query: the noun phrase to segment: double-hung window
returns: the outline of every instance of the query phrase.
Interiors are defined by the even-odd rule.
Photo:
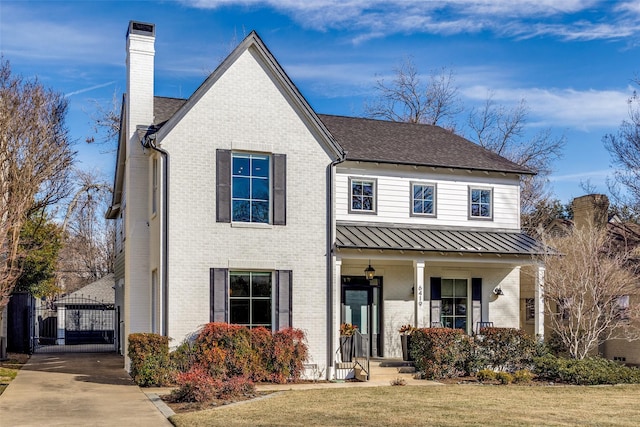
[[[349,211],[353,213],[376,213],[376,190],[377,182],[375,179],[353,178],[349,178],[350,192],[350,207]]]
[[[411,185],[411,216],[436,216],[436,188],[435,184],[431,184],[412,182]]]
[[[232,221],[239,222],[264,223],[269,223],[270,215],[270,159],[268,155],[245,153],[232,153]]]
[[[493,210],[492,189],[486,188],[479,188],[469,187],[469,217],[473,219],[491,219],[493,215]]]

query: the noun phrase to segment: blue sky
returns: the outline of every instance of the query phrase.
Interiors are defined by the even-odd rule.
[[[125,89],[125,36],[129,19],[156,23],[156,95],[187,98],[237,43],[255,29],[317,112],[327,114],[362,115],[364,102],[374,97],[373,84],[378,77],[391,76],[393,68],[409,55],[423,74],[446,66],[453,70],[461,99],[467,108],[482,104],[491,91],[494,100],[509,107],[524,98],[529,106],[528,129],[532,134],[549,127],[555,135],[568,137],[563,159],[555,164],[552,185],[556,197],[565,202],[584,193],[579,183],[586,180],[600,192],[606,192],[606,177],[612,175],[611,159],[601,143],[603,135],[616,131],[621,121],[627,117],[627,99],[634,88],[631,81],[640,71],[640,2],[597,0],[459,0],[443,1],[391,0],[240,0],[124,1],[0,1],[0,52],[10,62],[14,72],[28,77],[37,76],[43,84],[65,94],[70,102],[68,124],[72,136],[78,143],[80,167],[101,172],[111,179],[115,155],[102,146],[88,146],[83,140],[92,134],[90,115],[98,102],[108,106],[115,92],[119,98]]]

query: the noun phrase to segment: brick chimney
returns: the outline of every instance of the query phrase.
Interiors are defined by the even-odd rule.
[[[154,86],[155,24],[130,21],[127,33],[127,57],[126,61],[127,73],[127,113],[128,138],[132,137],[138,126],[150,126],[153,122]]]
[[[608,213],[609,201],[606,195],[600,194],[591,194],[583,196],[574,199],[572,204],[573,210],[574,223],[577,228],[581,228],[590,223],[597,227],[604,226],[608,221]]]

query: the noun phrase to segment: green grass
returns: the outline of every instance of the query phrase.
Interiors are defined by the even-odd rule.
[[[0,361],[0,395],[2,394],[10,382],[15,378],[17,374],[19,369],[25,364],[28,359],[28,355],[16,354],[10,354],[8,360]]]
[[[637,426],[640,419],[640,407],[637,403],[637,398],[640,394],[640,385],[600,386],[549,386],[442,385],[438,386],[426,386],[347,388],[282,392],[265,399],[204,411],[179,414],[169,418],[178,427],[205,426],[237,426],[241,425],[264,426],[357,426],[386,425],[409,426],[423,425],[438,426],[511,426],[534,425],[557,426]]]

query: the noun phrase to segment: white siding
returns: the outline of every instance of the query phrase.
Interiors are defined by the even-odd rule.
[[[498,174],[487,174],[479,172],[454,172],[429,168],[415,168],[386,166],[378,165],[374,168],[364,169],[361,164],[355,167],[339,167],[336,176],[336,221],[353,221],[416,224],[484,228],[519,229],[519,182],[516,176],[505,176]],[[349,213],[349,188],[348,181],[350,176],[377,179],[377,215],[367,214]],[[422,181],[437,184],[436,218],[410,216],[411,194],[411,182]],[[493,220],[469,219],[468,214],[469,209],[468,194],[470,186],[493,188]]]

